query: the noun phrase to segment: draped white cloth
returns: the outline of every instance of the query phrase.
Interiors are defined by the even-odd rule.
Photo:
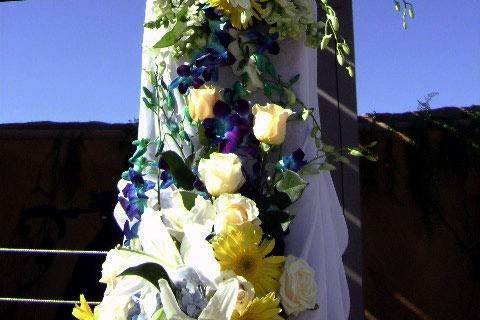
[[[315,271],[318,290],[318,299],[319,309],[315,311],[308,311],[295,318],[302,320],[344,320],[349,318],[350,301],[342,258],[348,242],[348,235],[345,221],[329,172],[323,172],[319,175],[313,176],[303,196],[290,210],[296,217],[291,226],[291,231],[286,240],[286,248],[287,254],[292,254],[306,260]],[[297,74],[301,75],[300,79],[294,88],[298,97],[307,105],[318,110],[318,100],[316,91],[317,81],[317,54],[316,50],[305,47],[301,42],[286,41],[281,44],[281,53],[272,60],[279,73],[285,80]],[[283,150],[287,153],[291,152],[300,147],[306,154],[306,159],[311,158],[315,153],[315,147],[313,141],[309,136],[310,128],[297,122],[287,129],[287,136]],[[158,131],[158,123],[153,113],[145,108],[141,102],[139,117],[139,138],[154,137]],[[153,62],[148,48],[161,38],[161,31],[157,30],[144,29],[142,70],[152,70]],[[167,67],[165,80],[168,84],[176,75],[177,61],[164,57]],[[232,83],[234,78],[229,68],[222,68],[218,87],[225,87]],[[154,21],[153,8],[153,0],[147,0],[145,21]],[[147,75],[142,71],[142,86],[150,87]],[[263,96],[255,94],[252,100],[257,103],[265,100]],[[184,105],[181,97],[176,95],[178,105]],[[167,144],[167,148],[175,149],[176,146]]]

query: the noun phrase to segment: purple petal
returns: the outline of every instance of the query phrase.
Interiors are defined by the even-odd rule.
[[[248,114],[249,112],[250,114],[250,107],[248,101],[241,99],[239,99],[235,104],[234,109],[237,113],[243,116]]]
[[[182,65],[180,65],[177,69],[177,73],[179,76],[186,77],[191,75],[191,73],[190,66],[186,64]]]
[[[231,110],[228,104],[220,100],[218,100],[215,105],[213,109],[215,117],[220,118],[224,118],[228,115],[230,114]]]

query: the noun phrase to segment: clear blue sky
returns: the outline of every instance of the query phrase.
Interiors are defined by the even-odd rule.
[[[112,0],[28,0],[24,2],[0,3],[0,122],[51,121],[86,121],[125,122],[137,116],[140,73],[142,28],[145,0],[124,1]],[[415,1],[417,17],[405,32],[401,27],[400,17],[393,10],[391,0],[354,0],[358,100],[359,112],[396,112],[414,109],[416,99],[432,91],[439,91],[441,95],[433,100],[433,107],[452,105],[463,106],[480,103],[480,2],[463,0],[449,1]]]

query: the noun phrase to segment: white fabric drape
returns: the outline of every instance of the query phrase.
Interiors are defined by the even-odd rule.
[[[350,306],[349,294],[342,260],[342,256],[347,246],[348,236],[345,220],[329,172],[323,172],[319,175],[312,177],[303,197],[289,210],[297,215],[291,227],[291,231],[286,240],[286,246],[287,254],[292,254],[306,260],[316,272],[316,278],[318,289],[318,310],[304,313],[296,318],[302,320],[343,320],[348,319]],[[297,74],[301,75],[300,79],[294,88],[298,97],[307,105],[318,110],[318,100],[316,91],[317,81],[317,54],[316,50],[304,47],[302,43],[290,41],[284,41],[281,45],[281,53],[277,56],[273,57],[272,61],[284,79],[288,79]],[[306,154],[306,159],[311,158],[315,152],[315,147],[312,140],[309,136],[311,129],[297,122],[288,128],[286,141],[283,150],[287,153],[294,151],[300,146]],[[139,138],[154,137],[158,130],[156,121],[152,113],[141,102],[139,117]],[[144,49],[142,65],[142,70],[152,70],[152,60],[146,48],[150,47],[161,38],[161,33],[145,28],[143,45]],[[168,65],[165,80],[168,84],[175,76],[178,63],[167,57],[165,61]],[[221,71],[218,86],[225,87],[232,83],[234,78],[230,70]],[[147,0],[145,21],[153,21],[153,0]],[[149,87],[148,77],[142,72],[142,86]],[[256,103],[265,99],[260,94],[252,98]]]

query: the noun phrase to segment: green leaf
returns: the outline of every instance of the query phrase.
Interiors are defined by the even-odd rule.
[[[163,279],[167,280],[172,288],[173,288],[171,281],[167,273],[164,268],[160,264],[150,262],[148,263],[141,264],[137,266],[129,268],[122,272],[119,276],[126,276],[133,275],[138,276],[148,281],[153,284],[157,288],[159,289],[158,280]]]
[[[269,61],[268,60],[266,66],[267,72],[272,78],[276,78],[277,76],[277,72],[273,64]]]
[[[367,148],[371,148],[375,147],[378,143],[378,141],[373,141],[366,146]]]
[[[313,110],[309,109],[305,108],[302,112],[301,116],[302,120],[306,121],[310,115],[312,111]],[[318,130],[318,127],[313,127],[312,130],[311,135],[314,135],[311,137],[315,137]],[[316,129],[315,131],[314,133],[314,129]]]
[[[185,191],[183,189],[180,193],[182,197],[182,200],[184,205],[187,210],[191,210],[194,206],[195,204],[195,200],[197,196],[197,194],[193,192],[189,191]]]
[[[166,98],[167,102],[167,108],[169,111],[173,111],[175,107],[176,101],[174,95],[171,91],[169,91]]]
[[[270,83],[269,82],[265,82],[264,85],[264,92],[265,96],[271,99],[272,95],[272,87]]]
[[[204,126],[203,125],[199,125],[201,126],[198,126],[198,135],[200,144],[204,146],[208,146],[210,145],[210,141],[206,135]]]
[[[354,148],[349,148],[348,151],[349,149],[349,154],[356,157],[361,157],[365,155],[359,150]]]
[[[256,63],[256,66],[259,72],[264,73],[266,72],[267,68],[267,60],[265,56],[257,53],[253,55]]]
[[[151,320],[167,320],[166,314],[165,313],[163,309],[164,308],[161,308],[153,314]]]
[[[261,142],[260,145],[261,148],[264,153],[268,153],[271,150],[272,146],[266,143]]]
[[[315,138],[318,132],[319,132],[319,128],[316,126],[314,127],[313,127],[310,134],[311,138]]]
[[[155,98],[152,92],[146,87],[142,87],[144,93],[147,98],[151,100],[155,100]]]
[[[284,193],[288,195],[292,203],[298,200],[301,196],[304,190],[309,183],[303,179],[298,173],[288,170],[282,174],[281,179],[277,182],[275,186],[278,191]]]
[[[136,150],[132,156],[129,160],[129,162],[133,164],[135,162],[147,152],[148,145],[150,141],[149,139],[139,139],[141,140],[136,140],[131,143],[136,146]]]
[[[173,178],[177,187],[187,190],[193,190],[193,185],[195,181],[195,176],[188,167],[183,160],[178,154],[173,151],[166,151],[161,154],[161,158],[165,160],[167,163]]]
[[[343,66],[344,64],[344,57],[342,53],[338,52],[336,56],[337,57],[337,61],[340,66]]]
[[[321,41],[320,48],[322,50],[323,50],[327,47],[332,36],[331,34],[328,34],[324,35],[324,36]]]
[[[349,164],[350,162],[348,158],[344,156],[339,156],[334,159],[337,161],[345,164]]]
[[[320,173],[320,170],[316,167],[312,165],[307,165],[305,166],[304,166],[300,169],[299,174],[302,176],[307,176],[316,175]]]
[[[177,21],[174,27],[161,38],[154,46],[154,48],[164,48],[169,47],[176,43],[177,39],[181,37],[187,26],[187,23],[181,19],[180,14],[182,13],[179,13],[177,17]]]
[[[298,81],[300,77],[300,74],[296,74],[296,75],[292,77],[289,81],[289,84],[292,85]]]
[[[412,6],[410,6],[408,12],[409,15],[412,20],[413,18],[414,20],[415,16],[414,10]]]
[[[335,151],[335,147],[331,145],[325,144],[323,144],[323,148],[322,148],[325,153],[331,153]]]
[[[163,140],[158,140],[156,143],[155,157],[159,157],[162,152],[163,152],[164,146],[165,145]]]
[[[336,167],[332,164],[325,162],[323,163],[319,166],[319,170],[326,171],[332,171],[336,169]]]

